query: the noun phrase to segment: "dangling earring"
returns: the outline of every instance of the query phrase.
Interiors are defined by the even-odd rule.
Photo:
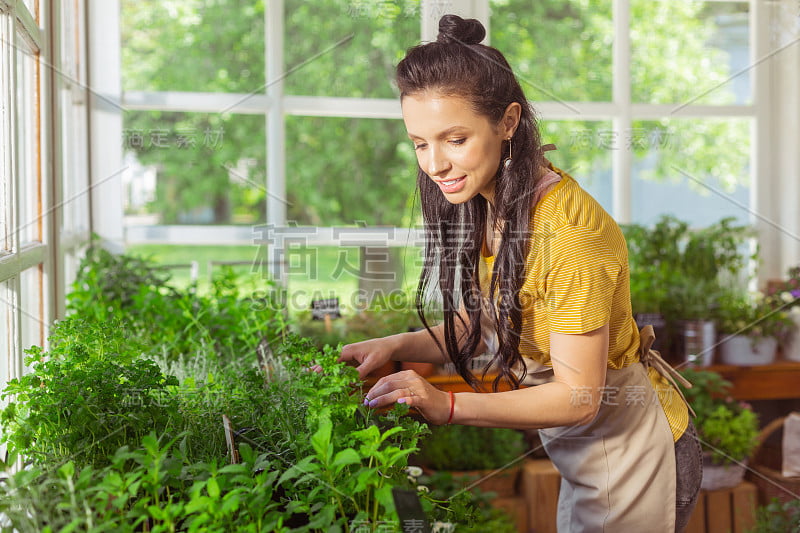
[[[511,163],[512,159],[512,139],[510,136],[507,140],[509,144],[509,152],[508,156],[504,161],[503,166],[504,164],[504,169],[508,169]]]

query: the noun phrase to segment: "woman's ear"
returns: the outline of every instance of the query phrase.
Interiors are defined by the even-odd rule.
[[[501,120],[500,125],[506,139],[513,136],[519,124],[521,116],[521,105],[517,102],[511,102],[507,107]]]

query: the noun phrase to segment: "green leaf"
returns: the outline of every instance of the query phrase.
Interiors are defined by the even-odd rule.
[[[206,488],[210,497],[217,500],[220,496],[220,489],[216,478],[212,477],[207,480]]]
[[[298,476],[312,472],[318,471],[319,467],[313,462],[317,459],[312,456],[308,456],[286,470],[280,477],[277,482],[278,486],[282,484],[286,481],[296,478]]]
[[[319,422],[319,428],[311,438],[311,443],[318,456],[326,463],[330,462],[330,456],[332,452],[331,442],[332,424],[329,418],[322,418]]]
[[[347,448],[337,453],[333,461],[332,465],[334,468],[336,473],[338,473],[346,466],[352,464],[357,464],[361,462],[361,459],[357,452],[352,448]]]

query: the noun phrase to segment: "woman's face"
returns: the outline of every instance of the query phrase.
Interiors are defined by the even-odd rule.
[[[437,184],[447,200],[454,204],[465,203],[480,193],[491,203],[494,197],[495,177],[503,153],[503,141],[511,136],[519,119],[508,121],[505,116],[499,124],[492,124],[485,116],[475,113],[468,101],[458,96],[443,96],[434,92],[425,92],[405,96],[402,101],[402,114],[409,137],[413,143],[420,168]]]

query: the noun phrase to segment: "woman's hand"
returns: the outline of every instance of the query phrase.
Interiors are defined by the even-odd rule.
[[[406,370],[380,378],[366,394],[365,403],[374,408],[389,406],[395,403],[404,403],[418,410],[428,422],[439,425],[447,423],[450,415],[450,399],[448,393],[437,389],[413,370]]]
[[[359,373],[359,377],[363,379],[371,372],[381,367],[391,360],[394,350],[394,340],[390,337],[372,339],[347,345],[342,348],[338,361],[343,362],[358,363],[357,369]]]

